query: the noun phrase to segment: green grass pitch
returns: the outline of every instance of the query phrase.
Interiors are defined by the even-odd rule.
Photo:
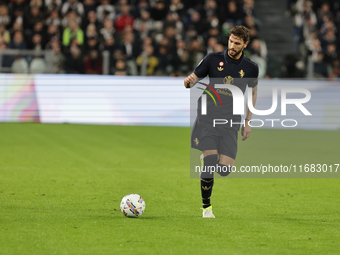
[[[201,219],[199,179],[189,178],[190,150],[189,146],[190,128],[113,126],[32,124],[4,124],[0,125],[0,254],[45,254],[262,254],[340,254],[340,179],[238,178],[217,179],[214,187],[212,202],[216,219]],[[245,142],[240,141],[236,164],[249,165],[265,162],[274,164],[307,163],[340,163],[339,155],[340,131],[263,130],[253,129],[251,137]],[[133,219],[124,217],[119,208],[120,199],[128,193],[138,193],[146,200],[146,210],[141,218]]]

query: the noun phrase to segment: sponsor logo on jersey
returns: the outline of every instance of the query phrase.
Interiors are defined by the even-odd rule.
[[[235,79],[230,76],[226,76],[223,81],[224,84],[233,84],[234,80]]]
[[[217,67],[218,71],[220,71],[224,70],[223,65],[224,67],[224,63],[221,61],[220,63],[219,61],[219,66]]]

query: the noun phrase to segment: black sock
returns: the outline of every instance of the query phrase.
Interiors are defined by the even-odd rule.
[[[211,206],[210,199],[212,192],[212,188],[214,183],[214,179],[212,178],[202,178],[201,181],[201,186],[202,202],[203,208],[207,208],[207,207]]]
[[[211,155],[204,157],[204,167],[202,172],[201,173],[201,181],[200,179],[201,187],[201,191],[203,207],[204,208],[211,206],[210,198],[212,193],[212,190],[214,182],[214,173],[208,170],[208,166],[211,166],[216,167],[216,165],[218,158],[217,154],[213,154],[215,155]]]

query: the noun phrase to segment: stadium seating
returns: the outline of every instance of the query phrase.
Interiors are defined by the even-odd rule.
[[[45,72],[46,68],[46,64],[44,60],[45,59],[39,58],[35,58],[31,61],[30,66],[30,73],[34,74],[43,73]]]
[[[17,59],[13,61],[11,69],[12,73],[18,73],[27,74],[29,70],[29,67],[27,61],[23,58],[19,58],[21,59]]]
[[[0,42],[7,44],[2,48],[28,50],[50,50],[56,62],[46,64],[54,68],[48,68],[48,72],[61,73],[94,73],[99,74],[108,69],[110,74],[121,75],[162,75],[183,76],[192,71],[209,49],[208,42],[210,38],[216,38],[210,48],[214,51],[224,49],[227,45],[226,35],[232,26],[242,24],[252,29],[255,35],[252,39],[260,39],[262,47],[266,47],[264,42],[257,33],[261,26],[261,22],[258,18],[254,7],[254,0],[232,0],[228,1],[216,0],[197,1],[179,0],[132,0],[128,1],[108,0],[88,0],[84,1],[74,0],[17,0],[5,1],[1,0],[0,5]],[[110,67],[86,70],[89,65],[80,64],[80,59],[84,62],[89,59],[92,51],[109,51],[109,61],[102,62],[102,54],[92,54],[97,55],[97,59],[91,58],[92,63],[104,63],[109,62]],[[250,50],[245,53],[261,64],[263,76],[266,72],[265,64],[266,58],[250,45]],[[150,56],[152,67],[141,68],[136,64],[138,57],[148,53],[146,51],[152,52]],[[70,61],[77,62],[77,69],[69,68]],[[45,71],[38,68],[32,72]],[[75,51],[77,56],[75,61]],[[149,70],[146,74],[144,70]]]

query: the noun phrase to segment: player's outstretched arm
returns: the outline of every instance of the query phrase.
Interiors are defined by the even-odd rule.
[[[184,85],[186,88],[190,88],[194,86],[198,81],[199,80],[197,76],[193,73],[191,74],[184,79]]]

